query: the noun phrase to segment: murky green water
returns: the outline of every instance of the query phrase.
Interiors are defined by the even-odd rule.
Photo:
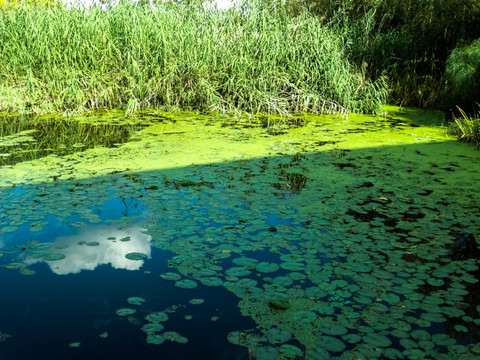
[[[53,358],[85,359],[104,352],[137,358],[278,359],[475,359],[480,356],[479,215],[480,153],[446,136],[443,128],[432,126],[438,115],[413,109],[388,108],[388,116],[378,117],[351,115],[349,119],[330,117],[299,117],[288,124],[279,119],[273,127],[264,119],[241,120],[236,118],[189,115],[143,114],[147,127],[119,131],[124,142],[112,147],[93,145],[75,153],[50,155],[0,167],[0,283],[2,294],[0,301],[0,353],[2,359]],[[25,338],[31,339],[35,350],[24,348]],[[45,340],[35,340],[32,334],[41,331]],[[24,137],[9,132],[9,139]],[[27,143],[18,140],[19,149]]]

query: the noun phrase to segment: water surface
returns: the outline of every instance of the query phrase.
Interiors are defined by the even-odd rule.
[[[181,114],[144,113],[142,120],[150,122],[150,126],[135,130],[135,138],[111,148],[95,145],[77,153],[49,155],[0,167],[0,205],[0,354],[3,359],[97,359],[108,353],[113,357],[143,359],[289,359],[296,358],[319,359],[473,359],[479,356],[480,297],[478,232],[480,163],[477,151],[446,136],[443,128],[433,126],[436,114],[407,109],[390,108],[387,117],[351,115],[349,119],[303,116],[292,121],[276,120],[266,128],[263,120]]]

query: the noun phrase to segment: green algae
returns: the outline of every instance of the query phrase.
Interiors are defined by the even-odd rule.
[[[220,126],[203,118],[153,125],[142,130],[136,140],[113,148],[91,148],[79,154],[44,158],[2,168],[1,189],[5,191],[4,213],[17,208],[20,219],[28,215],[27,207],[38,208],[34,226],[41,230],[42,220],[55,208],[65,211],[74,208],[86,223],[95,218],[85,197],[112,198],[112,189],[132,198],[141,198],[153,216],[145,225],[146,233],[154,238],[152,246],[178,254],[168,262],[178,272],[159,275],[181,287],[220,286],[238,296],[240,311],[253,319],[272,345],[282,344],[282,338],[269,331],[276,329],[293,336],[313,359],[332,354],[376,356],[381,347],[388,358],[399,358],[398,350],[390,349],[393,339],[401,341],[404,356],[423,357],[423,350],[416,351],[421,341],[430,341],[440,353],[446,344],[457,345],[454,335],[465,335],[464,326],[456,323],[452,337],[437,337],[429,332],[432,323],[445,323],[466,315],[462,303],[476,282],[474,272],[478,270],[478,259],[452,258],[459,243],[456,233],[473,234],[477,231],[479,194],[475,184],[480,180],[479,155],[466,145],[455,142],[444,133],[444,129],[433,125],[438,114],[421,113],[418,124],[414,111],[391,108],[389,116],[379,117],[352,114],[348,120],[331,117],[309,117],[305,126],[285,129],[283,134],[270,135],[261,127],[246,128],[247,122],[238,119],[235,126]],[[266,357],[298,353],[292,345],[272,347],[256,343],[254,353]],[[286,173],[304,175],[308,180],[301,189],[294,188]],[[20,221],[9,215],[0,228],[3,233]],[[46,248],[26,247],[25,253],[37,256]],[[473,320],[480,318],[478,304],[472,304],[475,314],[469,313]],[[28,189],[26,195],[14,193],[15,187]],[[282,221],[274,226],[270,224],[271,214]],[[66,188],[69,196],[59,196],[58,187]],[[152,337],[152,343],[163,342],[167,338]],[[262,258],[263,251],[277,257]]]

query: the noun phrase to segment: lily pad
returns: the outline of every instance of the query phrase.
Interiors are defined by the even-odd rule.
[[[148,335],[146,340],[148,344],[159,345],[163,343],[164,343],[165,339],[164,338],[161,334],[150,334],[152,335]]]
[[[217,277],[208,277],[204,278],[199,279],[202,283],[203,284],[207,286],[222,286],[223,284],[223,280]]]
[[[265,262],[261,262],[257,264],[256,269],[258,271],[264,273],[272,273],[278,271],[280,267],[279,266],[279,265],[275,263]]]
[[[304,263],[294,262],[284,262],[280,264],[280,267],[286,270],[293,271],[301,271],[305,268],[305,264]]]
[[[363,341],[373,346],[380,347],[389,347],[392,343],[392,341],[387,337],[381,334],[373,333],[369,333],[371,334],[368,334],[363,337]]]
[[[137,252],[126,253],[125,258],[126,258],[130,260],[137,261],[142,260],[148,257],[146,254],[138,252]]]
[[[165,280],[173,281],[177,281],[181,279],[182,276],[180,274],[172,272],[166,272],[168,273],[161,274],[160,277]]]
[[[145,299],[140,297],[129,297],[127,300],[128,303],[132,305],[142,305],[145,301]]]
[[[292,357],[296,358],[297,357],[301,357],[303,354],[302,350],[296,346],[289,344],[282,344],[279,349],[280,353],[286,356],[287,357]]]
[[[144,325],[143,325],[141,329],[143,331],[148,334],[154,334],[155,332],[159,332],[163,331],[164,327],[161,323],[148,323]]]
[[[233,263],[239,266],[249,269],[254,269],[258,262],[258,260],[253,258],[243,257],[239,257],[241,258],[236,258],[232,260]]]
[[[345,350],[346,346],[341,340],[335,337],[324,335],[317,339],[315,343],[321,348],[330,352],[337,353],[343,352]]]
[[[276,360],[280,357],[280,353],[276,348],[272,347],[258,347],[254,352],[255,359],[262,360]]]
[[[169,340],[170,341],[179,343],[183,344],[188,343],[188,339],[185,337],[174,331],[167,331],[162,334],[165,340]]]
[[[287,330],[276,328],[271,328],[265,334],[269,342],[273,344],[278,344],[286,342],[290,340],[292,336],[292,334]]]
[[[145,317],[146,320],[153,323],[157,323],[164,322],[168,320],[168,316],[165,312],[161,312],[160,311],[156,312],[153,312],[149,314]]]
[[[251,270],[244,267],[234,267],[230,268],[225,271],[226,275],[234,277],[241,277],[250,275],[252,271]]]
[[[50,253],[52,254],[45,255],[43,258],[47,261],[56,261],[60,260],[65,259],[66,256],[63,254],[56,254]]]
[[[193,289],[197,287],[198,285],[196,281],[188,279],[184,279],[175,282],[175,286],[185,289]]]
[[[120,316],[128,316],[132,315],[137,312],[136,311],[135,309],[127,308],[121,308],[116,310],[116,314]]]
[[[298,321],[305,322],[303,323],[308,323],[312,322],[317,319],[317,316],[315,312],[306,310],[299,310],[294,313],[293,318]]]
[[[319,330],[323,333],[327,335],[343,335],[347,334],[347,328],[342,325],[335,323],[323,323],[319,328]]]

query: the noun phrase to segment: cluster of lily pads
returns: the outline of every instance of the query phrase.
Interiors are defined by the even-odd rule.
[[[233,329],[227,338],[231,343],[247,347],[258,360],[292,358],[327,359],[341,356],[346,359],[474,359],[480,356],[479,252],[462,250],[461,240],[466,233],[478,251],[478,226],[480,194],[460,176],[450,180],[452,166],[465,177],[471,171],[473,164],[462,164],[456,154],[442,153],[442,159],[430,157],[416,148],[343,149],[330,142],[331,151],[320,151],[315,144],[330,125],[312,127],[312,137],[299,144],[288,141],[289,132],[266,140],[265,146],[273,154],[251,159],[247,158],[186,167],[180,171],[148,171],[136,174],[112,174],[106,178],[65,181],[60,185],[55,181],[34,185],[25,184],[0,188],[0,194],[5,201],[0,205],[0,213],[13,214],[0,220],[0,232],[15,232],[20,226],[29,226],[31,231],[41,231],[49,214],[63,218],[74,214],[91,223],[101,221],[86,199],[94,197],[108,199],[117,196],[141,200],[151,215],[142,225],[152,238],[152,247],[178,254],[167,261],[172,271],[160,274],[161,278],[194,292],[206,285],[235,293],[241,313],[255,320],[257,328],[248,331]],[[161,344],[166,340],[185,341],[180,337],[163,329],[168,316],[164,311],[147,314],[142,328],[150,344]],[[28,264],[20,260],[22,253],[45,258],[56,256],[50,245],[25,242],[26,249],[13,254],[2,252],[10,262],[3,267],[28,273]],[[142,298],[128,298],[129,307],[116,310],[119,316],[132,317],[143,303]],[[125,257],[133,261],[146,260],[146,253],[132,252]],[[365,131],[384,131],[389,125],[362,125]],[[469,196],[461,197],[452,190],[453,185],[464,186]],[[56,161],[55,172],[68,168],[69,164],[60,159]],[[443,148],[433,142],[426,148],[441,152]],[[239,143],[253,141],[251,137],[237,137]],[[334,134],[345,141],[347,135],[337,130]],[[114,225],[125,226],[121,221],[111,221]],[[63,192],[69,196],[58,197]]]
[[[169,319],[167,312],[161,311],[152,312],[145,316],[146,323],[144,323],[139,319],[132,316],[138,311],[134,308],[124,307],[116,310],[116,314],[120,316],[127,317],[130,322],[137,325],[142,325],[141,330],[147,335],[146,340],[147,343],[155,345],[159,345],[165,342],[166,340],[183,344],[188,342],[187,338],[174,331],[162,331],[166,328],[163,324]],[[130,297],[126,300],[130,305],[139,306],[143,305],[146,299],[139,297]]]

